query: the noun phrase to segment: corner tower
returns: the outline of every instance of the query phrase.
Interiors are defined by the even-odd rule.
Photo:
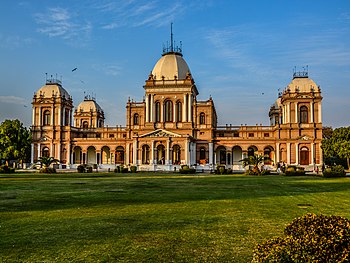
[[[39,157],[53,157],[59,160],[61,164],[69,164],[70,148],[70,133],[72,118],[73,103],[72,98],[66,90],[62,86],[62,82],[52,76],[48,78],[46,75],[46,84],[38,90],[33,96],[32,107],[33,112],[32,119],[32,149],[31,162],[33,163],[39,159]]]

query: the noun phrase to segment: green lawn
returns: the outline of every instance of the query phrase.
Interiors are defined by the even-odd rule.
[[[250,262],[252,255],[252,250],[256,243],[276,235],[281,235],[285,225],[293,219],[308,212],[339,215],[350,218],[350,178],[327,179],[316,177],[293,177],[271,176],[257,177],[238,175],[194,175],[190,176],[155,174],[99,174],[61,174],[51,175],[29,174],[0,175],[0,262],[208,262]]]

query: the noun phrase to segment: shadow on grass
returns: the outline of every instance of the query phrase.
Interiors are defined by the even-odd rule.
[[[253,199],[277,196],[291,196],[315,193],[346,191],[350,191],[350,178],[343,178],[329,179],[317,177],[290,177],[274,176],[252,177],[234,175],[230,176],[200,175],[186,176],[172,175],[174,174],[160,175],[152,174],[151,176],[136,174],[121,175],[98,173],[94,174],[71,174],[41,175],[37,174],[4,176],[0,177],[0,211],[5,212],[66,209],[82,207],[105,206],[126,206],[132,204],[148,204],[156,203],[160,204],[182,202],[220,200]]]

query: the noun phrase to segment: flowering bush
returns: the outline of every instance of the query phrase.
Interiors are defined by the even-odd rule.
[[[310,214],[306,214],[305,216],[294,219],[292,223],[287,226],[284,231],[285,236],[271,239],[257,246],[254,251],[252,262],[350,262],[350,221],[345,218],[337,216],[330,216]]]

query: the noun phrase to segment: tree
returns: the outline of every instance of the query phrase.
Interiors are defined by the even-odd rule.
[[[51,164],[55,163],[59,163],[59,160],[54,158],[55,157],[50,157],[42,156],[44,157],[39,157],[38,163],[40,163],[44,168],[48,168]]]
[[[323,153],[325,158],[337,157],[346,159],[347,163],[347,166],[350,167],[350,127],[342,127],[340,128],[336,128],[333,132],[332,136],[330,138],[322,140],[322,145]]]
[[[322,129],[322,138],[324,139],[328,139],[332,137],[333,133],[333,128],[330,126],[324,126]]]
[[[252,171],[256,174],[260,175],[261,173],[261,171],[259,167],[260,166],[266,161],[270,160],[271,159],[267,156],[259,155],[254,154],[254,155],[247,157],[239,161],[241,161],[243,165],[243,167],[244,167],[248,165],[252,165],[253,167]]]
[[[18,160],[22,163],[30,160],[31,144],[31,134],[30,130],[23,126],[23,124],[17,119],[15,120],[5,120],[0,126],[0,159],[8,161],[9,160]]]

